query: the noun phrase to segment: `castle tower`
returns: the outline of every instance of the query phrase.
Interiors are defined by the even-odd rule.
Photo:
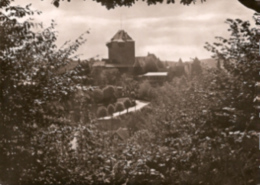
[[[119,30],[114,36],[107,44],[109,55],[109,57],[108,62],[113,64],[126,65],[133,66],[133,65],[135,61],[135,43],[133,39],[123,30]]]

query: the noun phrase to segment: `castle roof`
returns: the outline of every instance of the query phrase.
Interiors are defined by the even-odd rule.
[[[127,34],[128,33],[123,30],[119,30],[114,36],[111,40],[111,42],[122,42],[131,41],[135,41]]]

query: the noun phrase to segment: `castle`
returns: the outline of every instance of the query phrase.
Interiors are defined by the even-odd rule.
[[[123,30],[119,30],[111,39],[106,45],[108,48],[108,59],[104,59],[101,61],[96,61],[93,65],[93,67],[99,67],[105,69],[113,69],[113,68],[117,69],[121,72],[126,73],[130,73],[136,75],[142,76],[145,78],[158,78],[162,79],[167,76],[167,72],[163,71],[159,72],[157,69],[153,71],[153,66],[146,70],[145,68],[148,63],[153,64],[156,66],[162,66],[162,64],[160,60],[153,54],[148,53],[148,55],[144,57],[136,57],[135,54],[135,42],[128,34],[128,33]],[[148,73],[144,75],[142,75],[146,72],[154,72],[152,73]]]
[[[93,67],[105,68],[106,69],[111,69],[115,68],[122,72],[129,72],[132,70],[135,63],[135,43],[133,39],[123,30],[119,30],[106,45],[107,45],[108,49],[108,59],[103,59],[100,61],[96,61],[93,65]]]
[[[119,30],[110,41],[110,42],[107,43],[108,51],[108,57],[109,55],[108,63],[112,64],[119,67],[122,66],[131,67],[134,65],[135,59],[135,43],[133,39],[123,30]]]

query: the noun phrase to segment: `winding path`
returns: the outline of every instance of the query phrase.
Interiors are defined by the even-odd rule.
[[[149,102],[142,101],[140,100],[136,100],[136,106],[132,107],[131,106],[128,110],[128,114],[130,112],[134,112],[140,110],[146,106],[149,105]],[[107,120],[112,119],[112,117],[114,118],[127,113],[127,110],[126,109],[120,112],[116,112],[112,115],[114,116],[108,116],[97,119],[99,120]]]

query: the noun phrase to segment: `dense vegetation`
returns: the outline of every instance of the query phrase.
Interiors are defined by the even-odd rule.
[[[29,21],[21,22],[20,18],[33,14],[29,7],[24,8],[11,6],[1,3],[0,38],[2,44],[0,50],[0,157],[0,184],[14,185],[21,184],[38,184],[124,184],[217,184],[256,184],[258,170],[258,156],[257,115],[253,107],[253,102],[256,78],[255,74],[257,67],[254,49],[258,49],[256,28],[251,28],[248,22],[240,20],[226,20],[230,24],[231,38],[227,39],[219,38],[221,43],[207,44],[206,48],[212,51],[220,62],[217,69],[201,69],[196,58],[193,64],[192,73],[188,75],[180,75],[163,84],[155,86],[146,81],[140,82],[123,77],[121,81],[128,91],[129,96],[148,97],[151,102],[150,106],[137,113],[128,114],[123,116],[131,133],[128,142],[112,142],[110,132],[101,132],[96,129],[95,117],[90,110],[105,99],[107,108],[103,107],[99,109],[98,117],[104,116],[116,111],[120,111],[130,106],[130,100],[115,103],[116,93],[114,87],[108,86],[102,89],[92,89],[91,84],[91,71],[85,72],[86,64],[82,63],[72,70],[60,73],[60,69],[70,62],[73,54],[84,41],[83,35],[76,42],[66,44],[58,50],[55,44],[54,23],[48,28],[39,33],[32,32],[32,26],[37,24]]]
[[[118,6],[133,6],[131,5],[135,4],[136,0],[127,0],[123,1],[117,0],[93,0],[99,3],[101,3],[101,5],[106,7],[108,9],[114,8]],[[237,0],[241,3],[248,8],[252,9],[255,11],[260,12],[260,5],[259,1],[251,0]],[[146,5],[153,5],[161,3],[173,4],[177,1],[173,0],[165,0],[167,1],[161,0],[142,0],[144,1],[148,4]],[[195,4],[196,2],[196,0],[179,0],[180,4],[186,5]],[[61,1],[59,0],[54,0],[53,3],[56,7],[59,7]],[[207,1],[205,0],[201,0],[202,3]],[[66,0],[69,2],[72,0]],[[7,1],[9,0],[4,0]]]

